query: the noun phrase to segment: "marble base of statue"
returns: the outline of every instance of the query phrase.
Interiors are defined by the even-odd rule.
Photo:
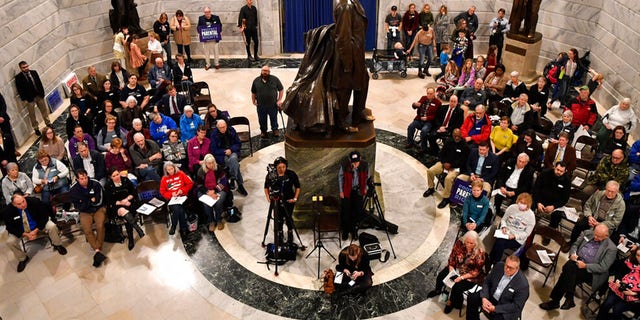
[[[542,33],[536,32],[534,37],[528,37],[527,35],[521,34],[507,33],[507,36],[505,40],[505,47],[503,53],[503,64],[505,65],[507,74],[514,70],[520,73],[520,80],[526,83],[528,83],[536,79],[539,75],[536,70],[542,42]]]

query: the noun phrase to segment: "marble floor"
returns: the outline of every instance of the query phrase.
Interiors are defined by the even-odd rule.
[[[105,253],[110,259],[99,269],[91,267],[91,252],[83,237],[63,240],[70,253],[61,257],[43,242],[30,245],[31,261],[23,273],[15,273],[17,262],[6,246],[0,244],[0,316],[4,319],[170,319],[174,318],[255,319],[303,318],[308,319],[349,319],[370,318],[393,319],[458,319],[457,311],[444,316],[442,304],[433,299],[426,299],[426,293],[433,288],[436,274],[446,262],[457,227],[458,218],[447,209],[435,209],[439,196],[423,198],[426,166],[436,159],[418,158],[415,152],[403,150],[406,127],[415,114],[411,106],[434,81],[417,78],[415,69],[409,69],[409,78],[403,79],[396,74],[381,74],[379,79],[370,81],[368,104],[376,116],[377,146],[377,170],[381,177],[386,219],[399,225],[400,233],[389,236],[397,256],[384,263],[374,262],[374,286],[365,299],[350,299],[333,302],[317,290],[321,284],[316,279],[317,251],[305,260],[305,255],[313,249],[311,230],[299,230],[302,243],[309,247],[294,261],[281,266],[279,277],[257,261],[264,261],[264,250],[261,245],[268,206],[262,191],[266,164],[284,153],[283,142],[255,139],[259,149],[241,162],[249,197],[236,196],[235,203],[243,213],[244,219],[212,235],[199,233],[184,241],[178,236],[169,236],[164,224],[145,224],[147,234],[130,253],[124,244],[105,244]],[[250,69],[230,68],[193,70],[195,79],[207,81],[211,88],[214,103],[234,116],[243,115],[251,119],[253,136],[258,135],[257,115],[250,99],[250,82],[260,73],[256,67]],[[523,319],[581,319],[579,307],[566,311],[544,312],[536,305],[546,299],[558,275],[552,275],[547,286],[542,288],[543,276],[532,271],[525,271],[531,285],[530,296],[523,314]],[[286,88],[294,80],[297,69],[273,68],[271,74],[279,77]],[[380,231],[366,230],[380,237],[383,249],[391,249],[386,235]],[[337,242],[325,241],[326,248],[335,256],[339,249]],[[334,264],[324,251],[321,257],[321,269]],[[0,243],[4,243],[6,232],[0,232]],[[283,65],[279,60],[273,66]]]

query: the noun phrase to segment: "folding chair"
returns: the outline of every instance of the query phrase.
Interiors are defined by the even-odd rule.
[[[560,253],[563,247],[567,246],[567,244],[562,233],[558,230],[545,225],[537,224],[534,230],[534,236],[539,235],[543,239],[547,238],[553,240],[557,245],[557,249],[552,249],[539,243],[534,241],[526,252],[526,256],[529,260],[531,269],[544,275],[545,279],[542,286],[543,288],[545,286],[549,276],[555,271]],[[547,252],[551,262],[543,262],[537,251],[543,251],[543,250]],[[534,268],[533,264],[540,266]],[[544,269],[548,269],[545,273]]]
[[[192,84],[190,88],[191,102],[198,112],[198,114],[206,114],[208,106],[212,103],[211,96],[211,92],[207,83],[203,81],[201,81]]]
[[[158,207],[152,212],[149,215],[152,219],[156,217],[164,218],[166,224],[169,228],[170,221],[169,212],[166,203],[163,198],[159,192],[159,181],[152,180],[148,180],[140,183],[136,188],[138,195],[139,200],[143,203],[147,203],[154,198],[156,198],[163,201],[164,203],[162,206]]]
[[[253,149],[251,137],[251,132],[250,123],[247,117],[241,116],[237,117],[233,117],[229,120],[228,125],[235,128],[239,138],[242,143],[249,142],[250,153],[253,157]],[[246,131],[240,131],[234,127],[240,125],[246,125]]]

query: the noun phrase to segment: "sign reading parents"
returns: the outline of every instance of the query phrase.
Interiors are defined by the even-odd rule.
[[[198,31],[200,42],[219,41],[221,40],[221,29],[222,25],[216,24],[208,27],[206,26],[202,26],[198,27]]]

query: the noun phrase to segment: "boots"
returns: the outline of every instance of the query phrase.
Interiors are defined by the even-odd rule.
[[[424,67],[425,75],[430,77],[433,76],[429,73],[429,69],[431,62],[431,61],[427,59],[425,69]]]
[[[426,78],[425,77],[425,75],[423,74],[421,66],[419,66],[418,69],[418,77],[422,79]]]
[[[133,228],[129,227],[126,228],[128,240],[128,248],[130,252],[134,247],[135,245],[133,232]]]
[[[141,238],[145,236],[145,234],[141,227],[136,223],[134,215],[130,212],[129,212],[125,217],[126,222],[129,224],[135,229],[139,236],[139,238]]]

